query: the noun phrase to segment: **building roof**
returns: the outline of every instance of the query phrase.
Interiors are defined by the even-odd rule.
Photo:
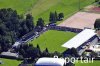
[[[48,65],[53,66],[63,66],[64,64],[64,59],[56,58],[42,58],[38,59],[38,60],[35,65],[37,66],[40,65],[47,65],[50,66]]]
[[[6,52],[2,52],[1,55],[5,56],[16,57],[17,59],[18,55],[17,53]]]
[[[17,42],[14,43],[13,47],[16,47],[21,44],[21,43],[17,41]]]
[[[95,30],[89,29],[85,29],[73,38],[61,46],[63,47],[70,48],[74,48],[72,47],[76,48],[83,44],[83,43],[87,41],[95,35],[96,35]]]

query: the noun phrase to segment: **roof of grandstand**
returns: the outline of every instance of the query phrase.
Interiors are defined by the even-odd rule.
[[[84,29],[84,30],[74,37],[70,40],[61,46],[63,47],[70,48],[74,48],[72,47],[77,48],[84,43],[94,36],[96,35],[95,30],[89,29]]]

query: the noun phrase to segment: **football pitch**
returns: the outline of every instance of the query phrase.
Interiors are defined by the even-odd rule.
[[[65,48],[60,46],[69,40],[77,34],[75,33],[70,32],[58,31],[54,30],[50,30],[46,32],[40,35],[41,36],[36,39],[30,42],[32,44],[34,45],[32,46],[37,46],[37,43],[40,47],[40,48],[42,51],[46,49],[47,47],[49,51],[49,52],[60,51],[58,52],[63,52],[63,51],[67,49]]]

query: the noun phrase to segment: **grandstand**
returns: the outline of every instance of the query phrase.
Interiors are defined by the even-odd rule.
[[[98,41],[98,39],[96,35],[95,30],[89,29],[85,29],[73,38],[64,44],[63,43],[62,47],[71,48],[77,48],[77,49],[79,52],[81,56],[82,52],[84,52],[86,48],[85,46],[88,45],[92,44],[90,45],[92,45],[97,43]]]

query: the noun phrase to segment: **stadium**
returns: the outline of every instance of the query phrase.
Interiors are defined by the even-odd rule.
[[[88,58],[93,57],[96,59],[93,64],[89,63],[85,64],[81,64],[80,62],[76,64],[77,63],[72,64],[72,66],[89,66],[87,65],[93,66],[97,65],[98,66],[100,65],[100,61],[96,61],[100,58],[100,24],[98,23],[100,18],[100,0],[71,0],[73,1],[65,0],[0,0],[0,66],[34,66],[35,62],[37,66],[43,64],[43,65],[47,64],[64,66],[64,61],[63,59],[55,58],[51,58],[56,55],[57,55],[60,57],[66,57],[64,56],[70,57],[68,56],[76,57],[75,53],[76,54],[79,56],[88,57]],[[67,54],[69,50],[70,50],[69,54]],[[68,66],[70,66],[71,63],[70,62]],[[96,22],[97,19],[97,24]],[[64,53],[65,51],[65,55]],[[78,55],[77,53],[78,51]]]

